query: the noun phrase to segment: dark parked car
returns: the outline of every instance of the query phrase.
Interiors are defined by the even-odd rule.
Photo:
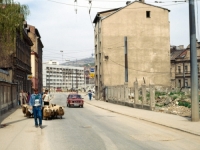
[[[67,102],[65,103],[67,103],[67,107],[71,107],[73,106],[76,107],[74,106],[79,107],[83,107],[84,103],[84,101],[82,97],[80,97],[82,96],[76,93],[70,93],[67,98]]]

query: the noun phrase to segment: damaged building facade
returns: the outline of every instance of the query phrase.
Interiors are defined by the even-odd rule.
[[[125,45],[124,38],[127,37],[127,55],[128,77],[128,85],[129,87],[133,85],[133,82],[137,80],[140,85],[144,83],[148,84],[152,84],[164,86],[170,86],[170,39],[169,10],[164,8],[148,4],[143,1],[127,2],[127,6],[102,12],[98,12],[93,22],[95,25],[94,39],[95,51],[95,92],[96,99],[103,99],[104,94],[104,90],[107,86],[122,85],[125,83]]]

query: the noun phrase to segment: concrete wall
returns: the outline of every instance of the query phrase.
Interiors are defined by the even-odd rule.
[[[103,85],[109,86],[116,85],[122,85],[124,82],[124,60],[124,37],[127,36],[128,40],[128,62],[129,74],[128,72],[129,79],[128,86],[130,87],[137,78],[139,85],[143,83],[143,77],[144,77],[146,84],[155,84],[159,85],[170,86],[170,40],[169,29],[168,10],[163,9],[147,5],[137,2],[132,4],[108,17],[102,20],[101,31],[101,49],[102,53],[101,55],[102,61],[101,66],[103,75],[102,76]],[[146,11],[151,11],[151,18],[146,18]],[[109,56],[108,60],[104,60],[104,56]]]

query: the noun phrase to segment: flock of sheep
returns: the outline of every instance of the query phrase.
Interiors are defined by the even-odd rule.
[[[59,116],[61,120],[62,118],[62,117],[64,114],[64,108],[58,105],[54,104],[50,104],[48,107],[48,105],[44,105],[42,108],[42,118],[47,120],[50,119],[54,119],[58,117]],[[33,117],[33,113],[31,108],[32,107],[27,104],[23,104],[25,105],[22,105],[22,111],[24,115],[24,116],[29,117]]]

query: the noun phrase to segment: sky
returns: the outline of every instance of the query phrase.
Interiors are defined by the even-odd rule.
[[[114,8],[122,7],[126,5],[126,0],[92,0],[92,5],[90,15],[89,12],[89,1],[87,0],[15,0],[15,2],[19,2],[20,4],[29,6],[30,14],[27,19],[27,23],[34,26],[38,29],[41,36],[41,39],[44,46],[43,51],[43,62],[51,60],[55,60],[61,63],[68,61],[72,61],[81,59],[91,57],[94,52],[94,25],[92,22],[97,12],[108,10]],[[155,0],[145,0],[145,2],[150,4],[155,5],[166,8],[170,10],[169,16],[170,26],[170,44],[175,46],[181,45],[188,46],[189,42],[189,6],[188,2],[173,2],[173,0],[159,0],[160,3],[155,3]],[[195,6],[196,16],[197,39],[200,39],[200,0],[195,0],[196,8]],[[77,3],[73,2],[77,1]],[[83,6],[85,7],[78,7]]]

